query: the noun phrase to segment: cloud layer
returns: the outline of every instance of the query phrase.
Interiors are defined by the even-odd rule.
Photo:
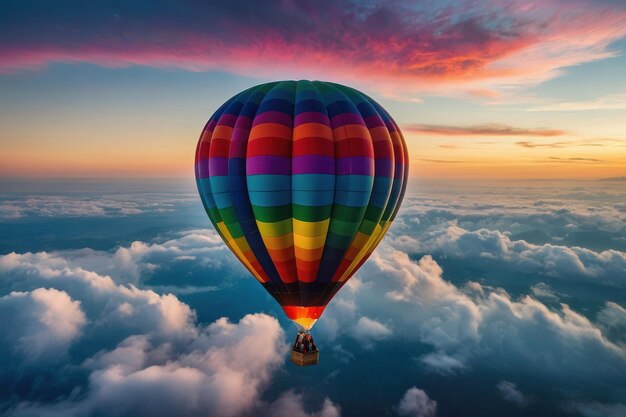
[[[171,212],[175,210],[180,203],[185,200],[194,201],[186,196],[171,197],[153,196],[109,195],[105,197],[95,198],[91,196],[86,196],[81,198],[58,195],[33,195],[26,198],[14,199],[8,198],[0,201],[0,220],[14,220],[29,217],[103,217],[137,215],[139,214]]]
[[[481,229],[474,231],[469,231],[457,226],[450,226],[444,229],[431,232],[419,240],[405,235],[397,237],[394,243],[396,247],[401,248],[409,253],[424,253],[443,254],[457,258],[478,258],[493,259],[513,264],[520,271],[537,271],[553,277],[586,277],[599,280],[605,284],[623,288],[626,288],[626,253],[614,250],[596,252],[585,248],[560,246],[551,244],[535,245],[522,240],[512,240],[505,234],[496,230]]]
[[[435,347],[434,353],[421,357],[423,365],[441,372],[456,372],[479,358],[485,359],[482,365],[506,363],[509,369],[531,368],[547,377],[568,377],[574,380],[594,377],[615,380],[626,376],[626,352],[617,340],[609,340],[600,327],[565,304],[558,310],[553,310],[530,296],[524,296],[516,301],[501,289],[490,289],[472,281],[461,289],[444,280],[442,268],[428,255],[415,263],[405,253],[383,246],[373,257],[368,274],[377,277],[378,291],[387,288],[387,297],[397,302],[392,313],[400,334],[412,334],[416,332],[404,332],[405,328],[418,328],[418,339]],[[396,288],[388,282],[398,283]]]

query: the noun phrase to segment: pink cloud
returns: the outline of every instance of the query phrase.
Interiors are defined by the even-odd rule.
[[[433,135],[450,136],[527,136],[548,137],[565,135],[567,131],[558,129],[538,128],[521,128],[498,124],[490,124],[470,126],[455,126],[424,124],[410,124],[403,127],[404,131],[412,133],[420,133]],[[518,146],[533,147],[530,142],[517,142]]]
[[[626,35],[626,9],[615,5],[557,0],[537,4],[519,1],[478,3],[467,0],[424,9],[407,2],[393,1],[380,6],[362,5],[348,1],[307,3],[285,2],[278,5],[234,1],[232,5],[182,6],[174,11],[166,5],[154,6],[144,14],[128,9],[112,10],[76,11],[68,17],[61,14],[40,21],[25,15],[24,21],[13,19],[0,46],[0,71],[5,72],[42,68],[54,62],[85,62],[108,67],[139,65],[196,71],[221,70],[242,75],[264,78],[318,78],[365,85],[382,93],[406,98],[419,93],[467,94],[491,98],[510,87],[538,83],[558,75],[564,67],[612,56],[609,44]]]

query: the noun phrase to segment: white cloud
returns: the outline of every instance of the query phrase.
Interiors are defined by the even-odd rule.
[[[102,352],[85,362],[83,366],[91,371],[85,397],[77,399],[67,399],[52,405],[23,403],[9,412],[9,416],[89,416],[93,415],[176,416],[233,416],[248,412],[259,406],[260,394],[269,381],[273,372],[283,363],[287,348],[284,342],[284,335],[278,323],[274,318],[262,314],[246,315],[237,325],[223,318],[205,328],[201,328],[192,336],[175,342],[152,335],[131,336],[123,341],[113,350]]]
[[[384,339],[388,337],[392,334],[392,330],[387,326],[373,319],[364,316],[359,318],[356,324],[351,331],[351,335],[356,339],[362,343],[369,345],[371,342]]]
[[[419,323],[416,330],[422,340],[441,348],[458,345],[461,341],[476,342],[479,338],[478,332],[481,316],[479,308],[470,298],[463,294],[453,285],[442,279],[443,269],[429,256],[425,256],[418,262],[412,262],[406,254],[384,246],[372,257],[374,261],[371,265],[399,284],[387,293],[388,298],[402,303],[405,307],[416,305],[411,312],[405,311],[406,319],[414,320]]]
[[[426,392],[416,387],[412,387],[407,390],[402,398],[396,407],[397,414],[402,417],[435,417],[437,413],[437,402],[429,398]]]
[[[223,277],[245,271],[215,231],[206,229],[197,229],[181,232],[175,238],[149,243],[134,240],[130,245],[120,247],[113,251],[99,251],[87,248],[74,250],[20,254],[11,253],[0,260],[0,272],[15,259],[34,259],[45,260],[46,266],[59,271],[66,269],[71,270],[82,269],[111,277],[116,283],[129,284],[138,284],[140,280],[144,281],[157,271],[166,268],[171,268],[183,262],[189,263],[190,259],[195,260],[190,265],[186,265],[184,269],[195,268],[212,269]],[[188,281],[169,283],[181,289],[187,287],[185,291],[189,292],[198,289],[203,291],[208,289],[206,285],[193,285]],[[176,275],[182,280],[187,277]]]
[[[135,215],[139,214],[172,211],[182,202],[192,200],[191,196],[184,195],[178,196],[169,196],[144,194],[140,196],[136,195],[114,195],[110,194],[102,197],[95,197],[91,195],[83,197],[79,196],[49,195],[34,195],[27,198],[6,200],[0,201],[0,220],[11,220],[29,217],[102,217]]]
[[[302,395],[289,390],[280,395],[276,401],[269,405],[265,413],[266,415],[274,417],[340,417],[341,413],[341,408],[336,404],[332,402],[329,398],[325,398],[320,410],[316,412],[309,413],[304,410],[303,399]]]
[[[410,253],[438,253],[457,258],[478,258],[488,254],[490,259],[497,259],[514,265],[524,271],[536,271],[555,277],[563,277],[574,275],[596,279],[607,285],[626,287],[626,253],[615,250],[608,250],[597,252],[584,248],[562,246],[550,244],[537,245],[521,240],[512,240],[506,234],[496,230],[481,229],[470,232],[454,224],[444,229],[439,229],[422,235],[419,240],[409,236],[403,235],[395,238],[392,245]]]
[[[558,187],[514,187],[510,189],[470,186],[446,189],[446,193],[424,191],[418,194],[407,194],[398,218],[403,222],[395,222],[391,232],[418,236],[420,232],[434,226],[441,228],[451,222],[468,230],[489,229],[508,231],[514,234],[539,232],[549,242],[551,238],[560,237],[575,232],[618,234],[626,229],[626,219],[620,209],[624,197],[619,184],[608,184],[599,181],[582,188],[560,183]]]
[[[1,343],[0,350],[5,355],[16,354],[27,362],[40,361],[58,361],[66,352],[71,343],[80,336],[80,331],[86,323],[86,317],[81,309],[79,301],[74,301],[66,292],[53,289],[40,288],[27,292],[13,292],[0,298],[0,326]]]
[[[437,373],[445,375],[455,373],[466,368],[465,359],[457,353],[457,357],[439,351],[424,355],[419,358],[419,361],[427,368]]]
[[[615,381],[626,376],[626,352],[622,346],[591,321],[564,304],[558,309],[551,309],[527,295],[514,300],[502,289],[488,289],[475,282],[463,291],[442,278],[443,271],[431,257],[425,256],[418,262],[411,261],[407,254],[394,249],[383,243],[361,276],[375,276],[373,292],[386,292],[389,299],[396,301],[396,305],[382,310],[376,310],[376,315],[389,317],[397,328],[397,333],[408,337],[412,336],[435,347],[435,352],[419,358],[421,363],[440,372],[452,372],[479,362],[484,366],[496,367],[505,362],[508,369],[533,369],[540,374],[579,379],[594,377],[609,381]],[[364,301],[358,306],[368,306]]]
[[[618,342],[622,344],[622,346],[626,348],[626,309],[614,302],[610,301],[606,303],[604,308],[598,313],[597,321],[601,329],[602,328],[604,333],[611,337]]]
[[[192,328],[188,325],[195,317],[191,309],[171,294],[160,295],[152,291],[139,289],[132,285],[122,285],[115,283],[112,278],[82,268],[57,255],[41,252],[21,254],[12,253],[0,257],[0,288],[16,291],[31,291],[41,287],[53,287],[68,294],[73,300],[79,300],[88,319],[92,319],[89,327],[94,331],[110,332],[109,326],[113,325],[118,333],[117,337],[122,337],[139,332],[158,331],[173,335],[189,332]]]
[[[517,388],[516,384],[508,381],[502,380],[497,384],[497,388],[501,394],[502,398],[518,406],[523,406],[527,404],[527,400],[522,392]]]
[[[269,404],[261,398],[276,371],[284,364],[288,349],[282,329],[276,319],[264,314],[245,315],[237,324],[224,317],[206,326],[195,325],[195,313],[172,294],[159,295],[153,291],[116,283],[112,278],[81,267],[77,259],[70,261],[57,254],[38,253],[15,254],[0,256],[0,290],[9,294],[0,298],[0,314],[13,320],[0,322],[0,329],[5,337],[1,339],[0,350],[3,354],[2,378],[31,373],[36,376],[43,368],[54,376],[44,386],[34,387],[31,393],[12,396],[14,403],[4,403],[4,413],[9,416],[88,416],[97,415],[170,416],[232,416],[265,414],[268,410],[286,413],[296,410],[303,416],[332,417],[340,415],[340,407],[327,398],[314,413],[306,413],[301,396],[288,392]],[[54,403],[41,402],[41,389],[60,392]],[[156,249],[146,246],[139,253],[163,250],[177,253],[173,242]],[[78,371],[87,378],[79,382],[65,374]],[[190,236],[190,240],[206,237]],[[11,361],[11,355],[20,355]]]
[[[535,297],[549,301],[556,301],[560,299],[561,295],[551,288],[551,286],[543,282],[540,282],[530,287],[531,292]]]

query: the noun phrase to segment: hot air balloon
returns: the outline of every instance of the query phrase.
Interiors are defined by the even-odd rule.
[[[248,89],[228,100],[214,113],[204,127],[196,148],[195,171],[198,190],[209,219],[225,243],[246,268],[276,300],[305,337],[332,298],[368,258],[382,239],[398,211],[406,189],[408,174],[408,155],[405,141],[397,124],[377,102],[353,88],[329,82],[300,80],[265,83]],[[291,360],[300,364],[317,363],[317,356],[293,357],[303,337],[299,333]]]

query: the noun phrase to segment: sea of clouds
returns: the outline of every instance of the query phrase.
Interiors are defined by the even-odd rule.
[[[344,346],[356,343],[364,353],[398,344],[415,347],[410,369],[389,372],[416,372],[452,378],[480,370],[503,376],[491,391],[519,411],[547,401],[528,388],[536,383],[559,386],[558,395],[550,399],[562,415],[622,415],[626,375],[626,311],[624,307],[626,280],[626,254],[623,249],[626,215],[619,192],[609,186],[594,193],[580,190],[546,191],[534,189],[408,194],[396,224],[371,258],[333,301],[314,330],[342,363],[355,364],[361,351],[349,351]],[[271,386],[284,369],[289,343],[280,322],[270,315],[253,311],[236,319],[225,317],[201,324],[193,308],[179,299],[186,294],[203,293],[208,301],[221,280],[232,285],[249,278],[212,229],[196,228],[156,235],[150,240],[135,240],[103,250],[84,248],[2,254],[0,260],[0,406],[7,416],[178,415],[244,416],[249,415],[331,416],[350,415],[350,408],[330,392],[311,400],[306,392],[287,388],[275,394]],[[432,398],[424,387],[412,385],[385,407],[387,413],[403,416],[434,416],[445,411],[445,398]],[[586,300],[566,285],[595,286],[601,294],[595,308],[573,308]],[[191,282],[171,272],[187,266],[220,280]],[[535,278],[517,282],[516,293],[507,290],[507,274],[521,272]],[[480,265],[484,271],[447,274],[446,265]],[[593,242],[590,248],[570,243],[578,236]],[[75,211],[59,209],[48,216],[76,216]],[[81,216],[101,215],[87,210]],[[136,215],[119,211],[116,216]]]

